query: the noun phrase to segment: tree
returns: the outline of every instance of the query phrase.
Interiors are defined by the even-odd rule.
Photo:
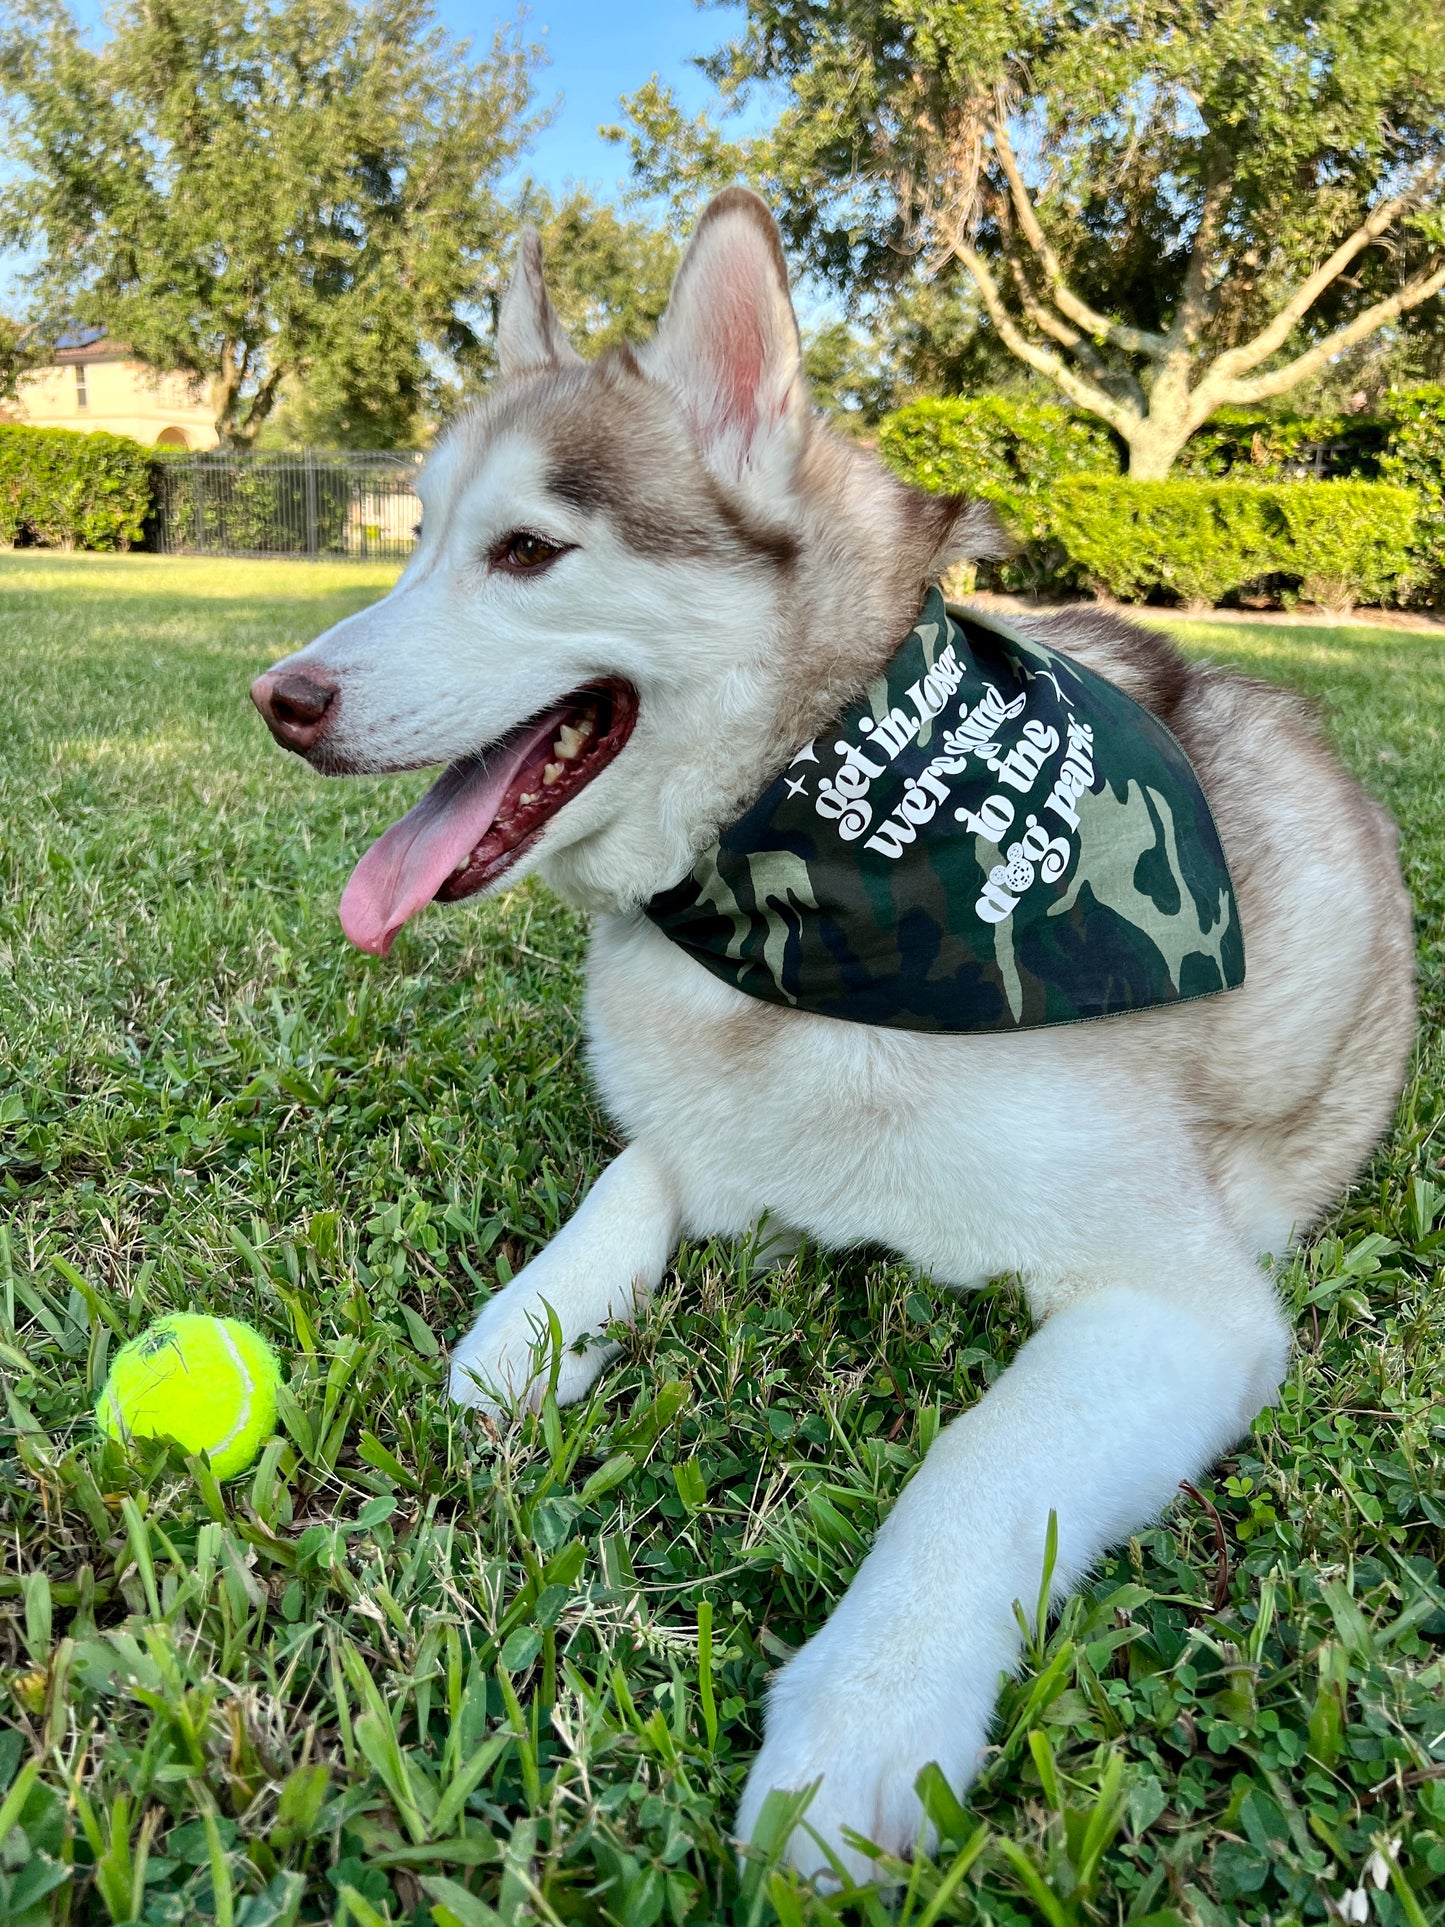
[[[920,259],[934,273],[955,262],[968,273],[1009,353],[1120,434],[1135,477],[1162,476],[1191,432],[1222,404],[1255,404],[1289,391],[1380,330],[1419,310],[1445,286],[1445,37],[1436,0],[878,0],[749,0],[746,31],[704,64],[731,106],[759,87],[783,91],[785,105],[770,132],[734,143],[706,116],[689,121],[655,81],[629,101],[633,165],[642,183],[686,200],[739,171],[774,198],[788,238],[820,275],[855,292],[889,285]]]
[[[285,383],[251,445],[261,450],[377,450],[382,451],[421,450],[428,442],[446,385],[434,368],[427,369],[422,391],[394,392],[389,396],[362,394],[348,371],[321,367],[307,380],[294,379]]]
[[[14,395],[22,376],[45,359],[46,349],[35,330],[4,316],[0,316],[0,399]]]
[[[630,218],[574,188],[559,202],[534,182],[527,180],[505,212],[504,234],[473,292],[479,327],[476,345],[462,368],[433,367],[425,411],[378,417],[322,370],[306,381],[290,380],[262,435],[263,444],[276,447],[421,447],[440,418],[454,412],[491,379],[496,369],[496,319],[514,263],[517,238],[523,225],[537,226],[542,239],[549,289],[571,340],[585,353],[595,353],[612,343],[648,336],[664,309],[681,250],[668,234],[643,220]]]
[[[471,296],[511,226],[496,184],[542,121],[530,112],[536,51],[505,29],[480,60],[436,26],[431,0],[126,0],[100,52],[88,49],[62,0],[21,0],[0,42],[0,78],[19,177],[0,193],[0,240],[40,252],[30,291],[37,319],[100,324],[152,366],[211,379],[221,441],[250,444],[287,383],[306,384],[373,424],[373,440],[414,417],[440,352],[463,366],[485,352]]]
[[[973,390],[1025,390],[1034,379],[1003,351],[970,284],[960,287],[958,274],[926,280],[916,276],[880,291],[848,317],[804,327],[804,364],[813,400],[834,414],[840,426],[861,433],[871,432],[886,415],[916,399]]]
[[[517,205],[518,222],[537,226],[542,243],[549,291],[570,338],[586,354],[625,340],[643,340],[652,332],[665,309],[682,250],[662,228],[641,219],[629,218],[575,188],[558,203],[530,182]],[[498,280],[497,307],[505,282]]]

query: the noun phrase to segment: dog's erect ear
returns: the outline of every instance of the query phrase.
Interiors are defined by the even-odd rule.
[[[582,360],[568,340],[545,287],[541,241],[536,229],[529,227],[522,231],[515,268],[500,310],[497,332],[499,370],[504,378],[556,367],[580,365]]]
[[[807,396],[801,373],[801,347],[777,228],[764,203],[749,190],[736,186],[723,191],[706,210],[679,269],[664,316],[643,357],[647,372],[670,387],[683,403],[708,466],[729,481],[769,468],[795,447],[807,418]]]

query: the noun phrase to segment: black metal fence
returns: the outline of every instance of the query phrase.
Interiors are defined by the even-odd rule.
[[[254,556],[405,558],[414,546],[422,508],[413,488],[420,458],[406,453],[240,453],[216,451],[163,457],[158,463],[147,545],[160,553]]]
[[[1343,441],[1302,443],[1293,455],[1282,462],[1280,472],[1283,480],[1321,480],[1337,476],[1344,477],[1350,469],[1351,445]]]

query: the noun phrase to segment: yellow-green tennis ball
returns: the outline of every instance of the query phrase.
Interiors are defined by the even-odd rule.
[[[229,1479],[246,1470],[275,1428],[280,1367],[272,1348],[256,1330],[239,1320],[182,1313],[167,1315],[127,1345],[116,1355],[96,1410],[101,1428],[113,1439],[163,1436],[175,1439],[188,1452],[206,1451],[216,1478]]]

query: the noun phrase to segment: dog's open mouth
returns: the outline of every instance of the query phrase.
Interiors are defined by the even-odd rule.
[[[635,690],[618,680],[583,688],[543,715],[523,723],[485,751],[450,764],[424,797],[370,847],[353,872],[340,901],[340,919],[347,938],[365,951],[384,956],[401,926],[430,900],[460,900],[494,883],[537,840],[548,822],[615,758],[631,735],[639,707]]]

